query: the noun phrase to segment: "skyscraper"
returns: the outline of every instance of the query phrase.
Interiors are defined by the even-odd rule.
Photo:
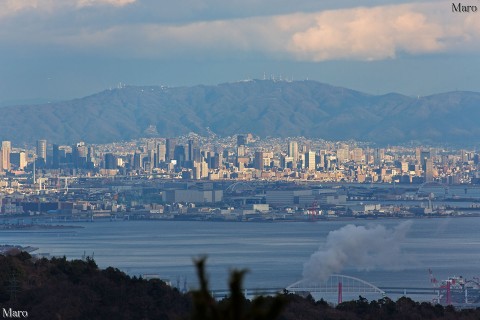
[[[87,160],[87,148],[84,142],[80,142],[73,146],[72,147],[72,157],[73,167],[78,169],[79,168],[85,168]]]
[[[327,153],[326,150],[320,150],[319,153],[319,166],[322,168],[326,167],[325,166],[325,158]]]
[[[54,169],[58,169],[60,165],[60,155],[59,146],[58,144],[54,144],[53,146],[52,153],[52,168]]]
[[[145,169],[149,171],[150,172],[151,172],[155,166],[155,150],[153,149],[149,149],[147,153],[148,161],[148,168]]]
[[[290,141],[288,145],[288,151],[287,149],[288,156],[292,158],[293,159],[292,163],[292,167],[295,168],[296,168],[298,159],[299,158],[298,153],[298,143],[295,141]]]
[[[44,166],[46,164],[47,156],[47,141],[45,140],[37,140],[36,151],[37,162],[40,166]]]
[[[169,161],[174,159],[174,152],[176,144],[176,139],[171,138],[167,138],[166,141],[166,161]]]
[[[177,166],[183,166],[186,159],[186,157],[185,146],[181,145],[176,145],[174,151],[174,157],[171,159],[175,159],[177,162]]]
[[[237,157],[241,157],[245,156],[245,146],[243,145],[241,145],[237,147]]]
[[[424,174],[425,182],[433,182],[434,174],[433,164],[433,160],[431,159],[426,159],[425,162],[425,170]]]
[[[218,169],[220,166],[221,161],[220,156],[218,153],[214,152],[209,152],[208,155],[208,160],[209,168],[214,169]]]
[[[341,148],[337,149],[336,155],[337,153],[337,159],[339,163],[341,163],[348,162],[350,157],[349,156],[349,150],[348,146],[345,148]]]
[[[311,151],[305,153],[305,167],[309,169],[310,170],[316,170],[316,156],[315,152]]]
[[[10,155],[11,165],[16,168],[20,170],[22,170],[26,167],[27,163],[26,153],[24,151],[20,151],[20,152],[11,153]]]
[[[115,169],[117,168],[116,159],[115,155],[111,153],[106,153],[104,156],[104,168],[107,169]]]
[[[377,148],[374,151],[374,165],[379,166],[382,162],[384,158],[384,151],[386,150]]]
[[[353,151],[352,156],[352,160],[357,163],[365,162],[365,157],[362,148],[354,148]]]
[[[415,150],[415,158],[419,164],[420,163],[421,163],[423,159],[421,157],[421,148],[417,147]]]
[[[143,166],[143,154],[138,151],[137,150],[134,154],[133,159],[133,169],[136,170],[140,170]]]
[[[237,147],[242,146],[244,146],[246,143],[246,137],[243,135],[237,135]]]
[[[166,160],[166,145],[164,144],[159,144],[161,143],[157,144],[157,161],[156,166],[158,166],[158,163],[167,161]]]
[[[188,147],[186,156],[186,160],[189,161],[194,161],[194,149],[196,148],[196,144],[194,140],[190,139],[188,141]]]
[[[289,157],[293,157],[294,161],[297,161],[298,159],[298,143],[295,141],[290,141],[288,147],[288,155]]]
[[[2,141],[2,169],[5,170],[10,170],[11,166],[10,160],[11,148],[11,142],[9,141]]]
[[[254,168],[259,170],[263,170],[264,168],[263,156],[263,152],[261,151],[256,151],[255,153],[254,164]]]

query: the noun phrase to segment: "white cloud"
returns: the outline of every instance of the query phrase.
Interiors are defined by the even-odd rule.
[[[350,58],[364,60],[376,60],[395,57],[398,52],[406,52],[411,54],[437,52],[444,50],[446,45],[441,41],[447,30],[439,23],[430,18],[427,14],[417,10],[412,4],[369,8],[359,8],[323,12],[307,17],[313,23],[308,29],[297,31],[292,35],[289,50],[302,60],[321,61],[325,60]]]
[[[0,2],[0,17],[5,16],[11,15],[23,10],[28,9],[33,9],[37,8],[39,4],[38,0],[5,0]]]
[[[400,54],[412,55],[451,52],[480,51],[480,21],[477,14],[456,14],[451,12],[451,2],[417,3],[331,10],[308,13],[296,13],[273,16],[260,16],[226,20],[204,21],[180,24],[164,24],[150,21],[145,23],[140,18],[104,20],[102,14],[86,16],[87,12],[78,19],[72,18],[64,26],[66,19],[59,18],[59,24],[47,26],[24,26],[18,34],[0,31],[0,39],[17,39],[20,43],[37,42],[87,51],[98,50],[108,54],[131,57],[176,57],[180,55],[202,57],[235,55],[262,54],[266,56],[307,61],[346,60],[378,60],[395,58]],[[99,5],[124,6],[140,0],[8,0],[1,4],[11,12],[30,9],[52,10],[62,5],[69,6],[70,12],[81,7]]]
[[[119,7],[127,5],[136,2],[136,0],[78,0],[77,2],[77,6],[80,7],[90,6],[99,5],[110,5]]]
[[[435,53],[456,50],[465,50],[465,46],[475,50],[480,36],[479,20],[472,16],[464,15],[452,17],[450,3],[436,3],[396,5],[334,10],[312,13],[299,13],[279,16],[202,22],[176,26],[152,25],[117,27],[109,30],[110,35],[122,33],[135,37],[136,53],[159,55],[193,50],[223,53],[242,52],[256,52],[283,57],[288,56],[307,61],[319,61],[345,59],[364,60],[378,60],[395,58],[400,52],[413,55]]]
[[[74,9],[88,6],[103,5],[110,5],[118,7],[124,6],[135,2],[138,0],[2,0],[0,3],[0,17],[15,15],[24,11],[33,10],[54,14],[55,10],[69,8]]]

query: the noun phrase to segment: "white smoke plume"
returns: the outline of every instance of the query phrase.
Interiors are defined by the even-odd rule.
[[[337,230],[329,232],[325,246],[312,254],[309,260],[304,264],[303,275],[304,279],[321,281],[325,280],[332,274],[340,272],[344,267],[354,267],[360,270],[369,270],[378,268],[385,269],[398,269],[399,262],[404,259],[401,249],[401,244],[412,224],[412,221],[406,221],[391,229],[387,229],[385,226],[379,225],[369,227],[363,226],[347,225]]]

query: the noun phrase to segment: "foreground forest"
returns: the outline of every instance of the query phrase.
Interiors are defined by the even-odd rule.
[[[115,268],[99,269],[93,259],[67,261],[66,258],[34,259],[26,252],[12,251],[5,255],[0,255],[0,308],[3,318],[7,318],[16,311],[20,311],[17,318],[24,317],[28,312],[28,319],[199,319],[205,320],[212,319],[277,319],[281,320],[340,319],[480,319],[480,309],[457,310],[450,306],[445,307],[428,303],[417,303],[408,298],[402,298],[395,302],[387,298],[375,301],[369,301],[361,297],[355,301],[344,302],[335,308],[323,301],[315,301],[310,297],[305,298],[285,292],[275,297],[260,297],[250,301],[243,297],[241,287],[244,271],[232,271],[230,282],[230,296],[218,302],[213,299],[209,292],[207,279],[204,272],[205,260],[197,261],[200,289],[184,294],[159,280],[147,280],[129,276]]]

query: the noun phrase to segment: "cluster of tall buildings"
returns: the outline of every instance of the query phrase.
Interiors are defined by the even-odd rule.
[[[1,154],[0,168],[2,171],[19,170],[24,170],[28,163],[28,156],[25,150],[16,149],[12,149],[11,141],[2,141],[1,146]],[[46,140],[38,140],[36,144],[36,149],[34,155],[37,162],[44,165],[46,163],[47,155],[47,144]]]
[[[3,171],[8,171],[13,169],[17,169],[22,170],[27,166],[27,157],[25,151],[12,151],[12,146],[10,141],[2,141],[1,145],[0,160],[0,169]]]
[[[270,140],[253,139],[251,135],[237,135],[233,141],[207,141],[200,137],[189,137],[145,139],[128,143],[114,143],[107,145],[90,145],[80,142],[70,145],[48,144],[47,140],[38,140],[34,148],[27,149],[13,148],[10,141],[2,141],[0,157],[1,173],[10,171],[55,170],[68,176],[74,168],[76,173],[84,171],[101,175],[126,175],[148,173],[159,173],[173,178],[194,179],[267,179],[272,180],[297,179],[327,181],[368,182],[389,182],[416,183],[437,181],[447,183],[460,183],[480,181],[478,164],[479,156],[476,152],[461,150],[460,151],[430,148],[410,148],[402,147],[374,148],[360,146],[355,143],[337,142],[319,144],[318,141],[302,139]]]
[[[20,171],[25,170],[29,165],[40,169],[82,168],[83,169],[94,168],[93,151],[93,146],[87,147],[83,141],[72,146],[62,146],[53,144],[48,154],[47,140],[37,140],[34,150],[29,150],[18,148],[12,148],[11,141],[2,141],[1,148],[1,160],[0,162],[2,171]]]
[[[108,152],[104,154],[104,163],[103,168],[106,170],[116,170],[120,169],[124,172],[132,171],[139,172],[151,172],[157,169],[161,169],[167,172],[182,172],[185,178],[196,179],[201,179],[208,176],[209,170],[220,168],[222,161],[221,155],[217,152],[211,151],[203,151],[195,140],[189,139],[186,144],[181,144],[174,138],[168,138],[161,141],[149,141],[144,145],[139,147],[131,153],[120,152],[120,153]]]

